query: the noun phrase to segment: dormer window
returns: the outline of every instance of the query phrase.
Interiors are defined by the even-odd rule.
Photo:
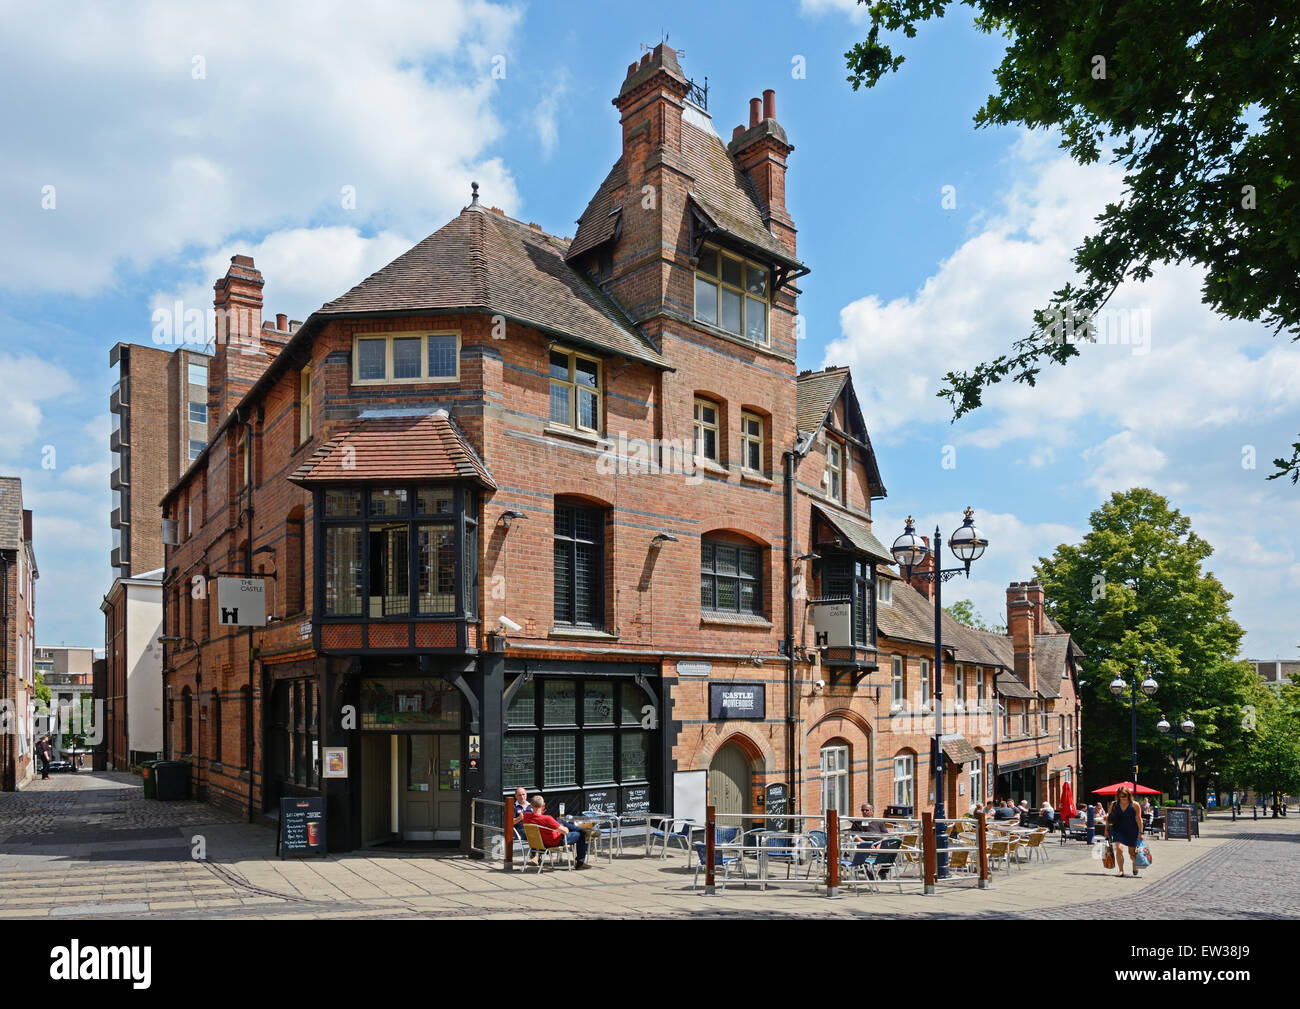
[[[768,341],[769,272],[761,264],[725,253],[715,247],[705,246],[699,257],[695,279],[695,317],[697,321],[765,346]]]

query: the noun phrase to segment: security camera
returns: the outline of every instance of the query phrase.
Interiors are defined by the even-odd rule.
[[[825,686],[825,682],[822,678],[815,681],[815,686],[819,689],[823,689]]]
[[[522,626],[505,615],[498,616],[498,623],[503,629],[514,632],[522,631]]]

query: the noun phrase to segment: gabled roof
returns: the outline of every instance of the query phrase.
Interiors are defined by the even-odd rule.
[[[614,165],[579,219],[577,231],[565,257],[570,261],[614,238],[618,232],[622,208],[615,206],[614,192],[626,185],[626,169],[621,157]]]
[[[798,431],[804,436],[816,436],[825,425],[837,401],[842,395],[845,399],[845,416],[849,434],[861,443],[867,457],[869,493],[873,498],[887,496],[858,399],[852,383],[851,370],[846,367],[829,367],[819,372],[806,371],[797,376],[797,405],[796,422]]]
[[[815,514],[820,518],[846,541],[847,545],[870,556],[879,563],[894,564],[894,559],[889,552],[872,533],[866,525],[854,519],[814,503],[812,507]]]
[[[463,210],[455,219],[340,297],[327,303],[314,314],[322,318],[456,310],[490,312],[595,349],[661,367],[667,367],[657,348],[633,326],[617,305],[582,273],[565,263],[568,242],[475,203]]]
[[[364,415],[349,428],[323,443],[288,479],[297,484],[353,483],[376,480],[390,481],[472,479],[490,489],[497,489],[488,468],[444,409],[432,413],[370,416]]]

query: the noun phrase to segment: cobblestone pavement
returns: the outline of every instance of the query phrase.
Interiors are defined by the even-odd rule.
[[[978,890],[973,879],[954,880],[936,896],[924,896],[915,877],[875,893],[827,901],[811,883],[783,880],[765,892],[731,881],[725,892],[708,898],[692,889],[692,872],[680,852],[665,860],[639,857],[639,848],[612,861],[599,857],[592,872],[503,873],[498,865],[457,855],[374,851],[280,861],[274,857],[274,832],[198,803],[146,801],[138,778],[124,774],[83,772],[36,782],[20,793],[0,793],[0,919],[106,918],[549,918],[868,918],[1105,919],[1117,916],[1158,919],[1300,918],[1300,891],[1293,882],[1300,859],[1300,819],[1207,822],[1198,841],[1155,843],[1156,863],[1138,879],[1119,879],[1092,860],[1083,845],[1047,846],[1049,860],[995,873],[991,889]],[[202,845],[206,859],[193,858],[195,845]]]

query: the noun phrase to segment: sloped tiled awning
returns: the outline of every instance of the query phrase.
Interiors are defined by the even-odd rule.
[[[384,481],[470,479],[494,491],[496,485],[487,467],[444,409],[430,414],[362,416],[353,426],[324,443],[290,478],[291,482],[306,485]]]
[[[865,524],[822,508],[814,504],[813,513],[834,530],[845,540],[847,545],[870,556],[879,563],[893,564],[894,560],[888,550],[871,532]]]
[[[943,752],[950,762],[956,765],[964,765],[978,758],[973,746],[961,734],[952,734],[941,737],[941,744]]]

